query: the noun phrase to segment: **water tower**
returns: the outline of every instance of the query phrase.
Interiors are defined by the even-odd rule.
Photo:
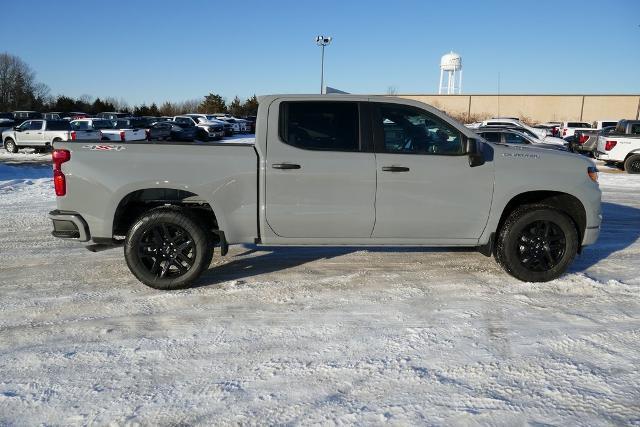
[[[441,70],[439,87],[438,91],[439,95],[444,93],[449,95],[452,94],[461,93],[462,83],[462,60],[460,55],[452,51],[442,56],[440,66]],[[446,86],[443,86],[444,75],[446,71],[447,77],[447,82]],[[456,79],[458,83],[456,87]]]

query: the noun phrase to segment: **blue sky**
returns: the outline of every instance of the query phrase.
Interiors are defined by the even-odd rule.
[[[640,0],[581,1],[421,1],[417,0],[375,1],[206,1],[202,0],[164,1],[35,1],[25,0],[4,2],[0,32],[0,50],[16,54],[32,66],[39,80],[50,86],[52,94],[111,96],[127,100],[131,104],[193,99],[214,91],[228,98],[274,93],[317,93],[319,86],[320,51],[313,41],[317,34],[331,35],[334,39],[326,52],[326,84],[354,93],[385,93],[390,85],[400,93],[434,93],[437,89],[439,56],[453,49],[463,57],[463,90],[467,93],[496,93],[500,74],[500,93],[640,93]]]

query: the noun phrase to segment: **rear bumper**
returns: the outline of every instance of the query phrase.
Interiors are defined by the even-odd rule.
[[[81,215],[72,211],[52,210],[54,211],[49,212],[49,217],[52,221],[53,225],[53,230],[51,234],[55,237],[65,239],[70,239],[85,242],[90,240],[91,238],[88,225]]]

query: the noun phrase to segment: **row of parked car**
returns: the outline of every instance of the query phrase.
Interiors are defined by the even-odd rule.
[[[113,141],[137,141],[146,140],[203,141],[218,140],[236,134],[255,133],[255,117],[238,118],[225,114],[205,114],[193,113],[170,117],[130,117],[128,113],[114,112],[106,112],[91,116],[82,112],[60,113],[41,113],[30,111],[19,111],[11,113],[0,113],[0,129],[4,148],[13,154],[22,148],[33,148],[37,151],[49,149],[56,141],[85,141],[90,140]]]
[[[630,173],[640,173],[640,120],[604,120],[591,123],[579,122],[548,122],[531,127],[515,117],[497,117],[480,122],[466,125],[484,138],[492,142],[513,144],[531,144],[539,147],[565,150],[586,155],[616,166]]]

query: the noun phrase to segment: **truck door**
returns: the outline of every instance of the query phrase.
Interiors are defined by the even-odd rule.
[[[28,128],[23,133],[25,138],[25,142],[31,144],[36,144],[44,142],[44,120],[31,120]]]
[[[373,119],[377,174],[376,219],[373,238],[393,238],[446,240],[475,239],[479,238],[487,222],[493,191],[493,161],[472,168],[464,151],[463,136],[455,127],[439,117],[416,107],[391,103],[374,103]]]
[[[373,229],[376,180],[375,171],[375,156],[370,147],[370,132],[360,124],[361,103],[351,101],[299,101],[276,100],[269,106],[269,123],[267,135],[266,162],[266,222],[276,235],[283,237],[318,238],[332,237],[369,238]]]
[[[30,121],[25,121],[16,128],[15,135],[16,143],[19,145],[24,144],[28,142],[28,135],[31,123]]]

